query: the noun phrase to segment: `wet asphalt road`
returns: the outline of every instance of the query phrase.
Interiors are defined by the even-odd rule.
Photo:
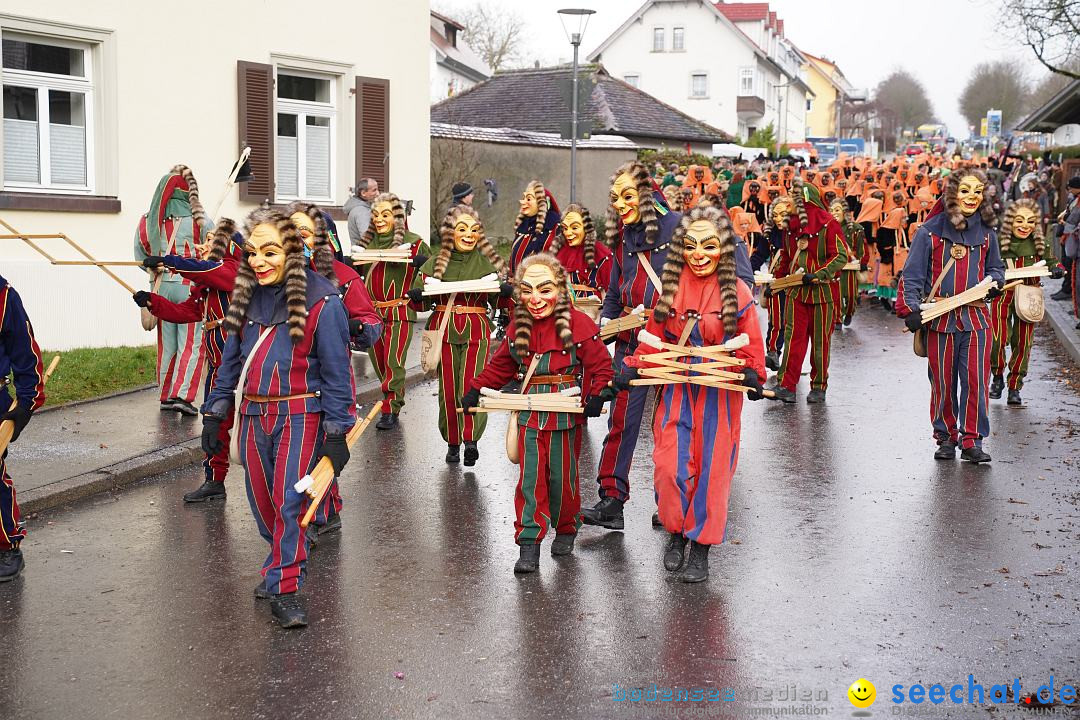
[[[230,477],[227,502],[184,507],[179,495],[201,482],[195,467],[29,519],[25,576],[0,588],[0,716],[7,718],[260,718],[335,717],[612,718],[690,716],[703,706],[717,717],[751,717],[755,707],[788,712],[805,704],[775,699],[792,684],[819,697],[817,714],[851,716],[846,687],[861,676],[877,684],[876,717],[893,716],[889,686],[965,682],[969,673],[986,686],[1020,677],[1026,690],[1048,681],[1078,681],[1080,502],[1076,456],[1080,382],[1047,328],[1040,328],[1022,410],[993,402],[989,467],[932,460],[925,363],[912,355],[900,322],[868,308],[836,339],[828,407],[806,406],[807,378],[802,379],[799,404],[748,403],[726,543],[712,552],[712,578],[700,586],[674,584],[659,565],[664,536],[651,528],[651,443],[643,433],[624,534],[584,527],[573,557],[554,560],[545,546],[539,575],[513,577],[512,500],[515,472],[503,455],[504,418],[492,420],[474,470],[443,465],[432,382],[411,391],[399,431],[365,435],[343,477],[345,530],[313,551],[306,588],[312,625],[301,631],[280,631],[252,592],[266,548],[255,530],[239,473]],[[732,689],[735,702],[652,704],[615,701],[617,688],[665,687]],[[988,716],[984,707],[941,705],[925,717]],[[592,468],[604,434],[601,421],[592,421],[583,467]],[[595,501],[592,469],[583,478],[584,500]],[[993,713],[1008,718],[1023,712],[1013,706]]]

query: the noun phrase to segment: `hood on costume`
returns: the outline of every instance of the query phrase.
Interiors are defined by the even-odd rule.
[[[645,166],[637,161],[630,161],[618,167],[609,180],[609,187],[613,186],[616,179],[623,174],[628,174],[636,187],[639,198],[638,212],[639,216],[638,224],[644,228],[643,246],[647,248],[655,246],[658,240],[660,229],[659,217],[663,215],[662,206],[666,211],[666,200],[661,192],[656,192],[656,184]],[[609,248],[614,248],[617,238],[622,227],[621,220],[615,211],[614,206],[609,202],[606,212],[605,223],[605,241]]]
[[[535,220],[534,232],[541,231],[542,236],[546,237],[560,221],[561,216],[555,199],[551,192],[545,188],[541,181],[535,179],[527,184],[526,190],[531,190],[537,198],[537,204],[538,208],[536,216],[530,218],[519,212],[514,224],[514,228],[520,228],[530,220]]]
[[[453,237],[454,227],[458,218],[464,215],[469,215],[476,219],[480,225],[479,238],[474,252],[480,252],[482,256],[490,262],[500,276],[505,276],[506,264],[502,257],[497,253],[488,240],[481,220],[476,210],[469,206],[463,205],[457,205],[447,212],[440,227],[440,246],[439,253],[433,258],[429,259],[427,264],[420,270],[425,274],[429,274],[437,279],[442,279],[449,263],[451,254],[454,250]]]
[[[393,213],[393,244],[397,246],[405,242],[405,235],[407,227],[404,204],[396,194],[389,192],[384,192],[376,196],[371,202],[372,208],[379,203],[389,202]],[[370,222],[358,244],[361,248],[367,248],[376,235],[374,223]]]
[[[596,247],[597,237],[594,223],[588,208],[580,204],[573,203],[568,206],[564,216],[574,212],[582,216],[585,236],[583,240],[582,245],[586,267],[591,271],[596,265]],[[562,230],[561,222],[556,228],[555,236],[548,252],[555,257],[567,242]]]
[[[204,242],[213,224],[207,217],[200,200],[198,186],[191,170],[185,165],[177,164],[159,180],[154,192],[149,209],[145,217],[145,238],[154,254],[164,255],[172,253],[183,254],[183,249],[191,244]],[[175,227],[171,245],[166,233],[165,222],[167,218],[179,219],[179,225]]]
[[[1043,257],[1045,250],[1045,239],[1043,231],[1041,211],[1035,200],[1027,198],[1023,198],[1009,203],[1005,209],[1002,220],[999,235],[999,246],[1002,253],[1010,251],[1013,234],[1013,226],[1017,210],[1022,208],[1030,210],[1035,214],[1037,221],[1031,236],[1038,256]]]
[[[527,257],[517,268],[514,279],[514,335],[513,346],[519,360],[529,356],[532,330],[534,320],[520,296],[520,284],[525,271],[530,266],[540,264],[547,266],[553,271],[559,292],[553,314],[556,332],[563,344],[564,350],[568,350],[575,344],[571,324],[572,301],[566,271],[552,253],[544,252]]]
[[[303,201],[294,201],[285,208],[285,214],[290,217],[298,212],[307,215],[312,221],[315,227],[314,238],[314,246],[312,250],[312,260],[316,271],[336,286],[338,281],[334,270],[335,248],[331,241],[322,209],[316,204]]]

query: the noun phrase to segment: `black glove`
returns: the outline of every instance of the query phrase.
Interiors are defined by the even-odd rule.
[[[1004,291],[999,286],[995,284],[988,291],[986,295],[986,300],[993,300],[1004,295]]]
[[[805,273],[802,277],[801,281],[804,286],[811,285],[814,281],[816,276],[812,273]]]
[[[749,400],[754,401],[760,400],[764,397],[762,385],[758,373],[753,368],[745,368],[743,371],[744,378],[741,384],[751,389],[745,394]]]
[[[412,260],[410,264],[413,268],[418,269],[422,267],[428,261],[429,257],[419,254],[417,254]]]
[[[513,285],[508,282],[503,282],[500,286],[500,290],[499,294],[501,298],[508,298],[512,297],[513,293]]]
[[[321,457],[325,457],[330,459],[333,469],[335,477],[339,476],[342,470],[350,459],[350,452],[348,448],[344,434],[329,434],[325,436],[322,447]]]
[[[497,322],[500,328],[504,328],[508,327],[511,321],[511,316],[507,312],[503,312],[498,315]]]
[[[29,402],[25,401],[18,401],[15,408],[4,414],[0,419],[0,423],[11,420],[14,425],[13,433],[10,442],[16,441],[23,430],[30,420],[32,413]]]
[[[142,262],[143,266],[148,269],[154,269],[164,265],[164,257],[151,255],[146,257]]]
[[[625,391],[631,388],[631,381],[638,379],[639,375],[637,368],[625,368],[617,374],[613,382],[613,387],[618,391]]]
[[[586,398],[583,408],[583,415],[588,418],[596,417],[600,416],[604,403],[604,399],[598,395],[594,395]]]
[[[771,286],[765,285],[762,291],[762,298],[766,299],[770,298],[773,293]]]
[[[922,315],[921,310],[915,310],[904,318],[905,326],[913,333],[918,332],[921,328],[923,324],[922,321]]]
[[[423,288],[411,288],[406,294],[412,302],[417,303],[423,303]]]
[[[479,403],[480,393],[479,389],[473,388],[466,392],[462,397],[460,401],[460,407],[466,414]]]
[[[355,318],[348,319],[349,333],[353,337],[362,335],[364,331],[365,325],[362,320]]]
[[[869,266],[866,264],[860,264],[860,271],[864,272],[869,270]]]
[[[1060,279],[1064,277],[1064,269],[1060,266],[1056,266],[1051,269],[1050,274],[1051,279]]]
[[[136,305],[143,308],[148,308],[150,304],[152,293],[144,290],[141,290],[134,293],[132,297]]]
[[[221,426],[223,418],[210,415],[204,415],[203,426],[201,437],[201,445],[202,449],[207,455],[212,456],[216,455],[224,449],[223,444],[219,436]]]

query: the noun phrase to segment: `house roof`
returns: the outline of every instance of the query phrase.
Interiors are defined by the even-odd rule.
[[[1080,122],[1080,79],[1074,80],[1042,106],[1034,110],[1016,126],[1018,130],[1027,131],[1053,132],[1062,125]]]
[[[535,132],[560,133],[571,120],[570,104],[566,97],[573,72],[569,65],[560,67],[500,72],[488,80],[432,106],[430,113],[431,121],[491,128],[510,128]],[[671,141],[708,143],[725,142],[731,139],[730,134],[699,121],[618,79],[612,77],[599,65],[585,65],[579,69],[579,82],[593,83],[593,89],[588,102],[581,112],[581,120],[593,135],[616,135],[644,137]]]
[[[433,10],[431,10],[429,15],[444,23],[449,24],[460,30],[464,30],[465,26],[458,22],[448,17]]]
[[[453,71],[466,77],[476,82],[482,81],[491,76],[492,72],[485,62],[479,57],[465,44],[453,45],[433,22],[430,31],[430,41],[437,54],[437,62]],[[431,10],[431,17],[439,22],[451,25],[459,31],[464,30],[464,26],[453,20]]]
[[[431,122],[430,127],[430,135],[434,138],[454,139],[506,144],[566,148],[571,147],[571,140],[562,138],[558,133],[537,132],[510,128],[489,128],[437,122]],[[578,141],[578,149],[610,149],[637,150],[639,146],[627,138],[616,135],[596,135],[588,139]]]

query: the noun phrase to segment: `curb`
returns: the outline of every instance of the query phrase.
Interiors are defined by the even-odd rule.
[[[1080,366],[1080,332],[1075,329],[1077,318],[1068,314],[1068,308],[1059,301],[1046,300],[1046,317],[1060,342],[1073,360]]]
[[[19,493],[20,510],[26,515],[46,510],[103,492],[124,487],[150,476],[182,468],[201,461],[203,457],[199,437],[178,444],[149,452],[90,472],[56,481],[32,490]],[[372,378],[357,386],[357,403],[366,404],[381,400],[381,385],[378,379]],[[405,386],[410,387],[426,379],[427,375],[418,365],[406,369]],[[87,400],[74,403],[83,405]]]
[[[71,401],[55,405],[42,407],[34,413],[41,414],[57,410],[66,409],[94,402],[105,400],[136,393],[158,387],[157,383],[152,383],[110,393],[100,396]]]

